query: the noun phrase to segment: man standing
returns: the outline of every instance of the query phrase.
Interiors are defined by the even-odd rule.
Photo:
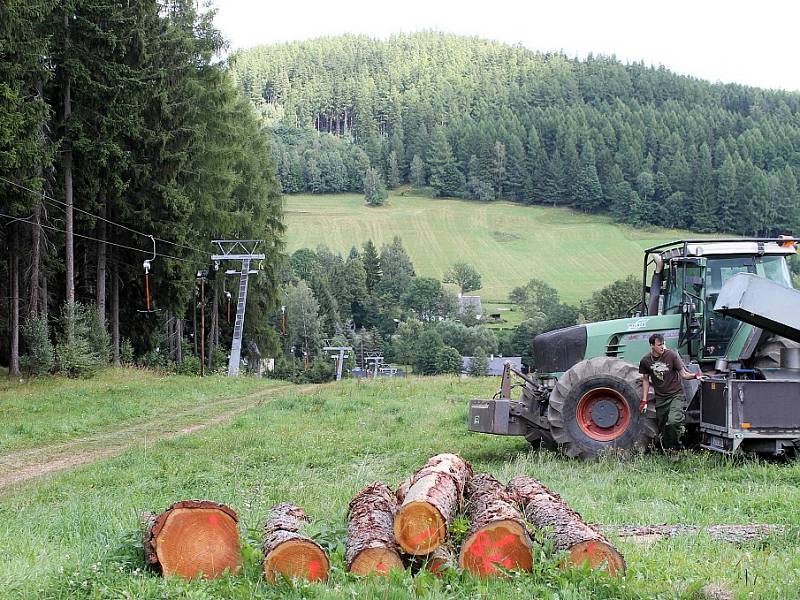
[[[650,351],[640,360],[639,373],[643,375],[642,386],[642,399],[640,403],[641,412],[646,411],[650,384],[654,387],[657,423],[662,445],[665,450],[678,448],[685,418],[683,409],[684,397],[681,379],[702,379],[702,373],[692,373],[687,370],[678,353],[674,350],[665,348],[663,335],[656,333],[649,337]]]

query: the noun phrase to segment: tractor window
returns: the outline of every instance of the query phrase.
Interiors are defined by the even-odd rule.
[[[691,282],[700,275],[700,267],[695,265],[687,265],[685,271],[683,265],[671,261],[668,272],[664,274],[667,282],[667,289],[664,300],[662,314],[675,314],[679,312],[679,306],[683,299],[684,279],[684,272]],[[690,284],[688,291],[693,292],[698,292]]]
[[[787,263],[783,256],[765,256],[756,262],[757,273],[767,279],[787,287],[793,287],[791,277]]]
[[[724,356],[730,339],[737,328],[740,322],[732,317],[723,316],[712,311],[720,291],[725,282],[737,273],[756,273],[754,257],[735,257],[737,258],[713,259],[708,259],[706,274],[706,305],[707,309],[704,316],[705,324],[705,339],[703,355],[707,358],[720,357]]]

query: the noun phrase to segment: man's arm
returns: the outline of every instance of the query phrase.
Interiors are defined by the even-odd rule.
[[[642,398],[640,402],[640,412],[644,413],[647,407],[647,401],[649,393],[649,375],[643,375],[642,380]]]
[[[685,367],[680,370],[679,374],[682,378],[687,380],[696,379],[702,379],[704,376],[702,372],[695,373],[688,371]]]

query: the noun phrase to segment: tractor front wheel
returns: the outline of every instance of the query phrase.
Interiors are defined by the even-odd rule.
[[[654,407],[650,404],[644,415],[638,410],[641,397],[641,378],[636,367],[618,358],[598,357],[577,363],[560,377],[549,397],[548,418],[553,439],[569,457],[592,458],[609,451],[643,451],[652,441],[657,433]]]

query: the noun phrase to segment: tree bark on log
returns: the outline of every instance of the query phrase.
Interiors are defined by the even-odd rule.
[[[508,485],[509,492],[516,497],[522,507],[526,518],[537,527],[548,530],[547,536],[553,543],[556,550],[567,552],[569,556],[567,560],[569,564],[580,565],[587,561],[591,568],[600,568],[612,575],[625,574],[626,566],[623,555],[601,534],[584,521],[579,513],[570,508],[561,497],[533,478],[526,476],[516,476]]]
[[[263,570],[266,580],[273,581],[280,575],[290,578],[298,578],[310,581],[326,582],[330,566],[328,558],[323,549],[310,538],[300,533],[303,528],[310,520],[301,507],[286,503],[282,503],[272,507],[264,528],[263,552],[264,556]]]
[[[523,516],[516,507],[515,499],[498,480],[491,475],[484,473],[473,477],[467,485],[466,494],[466,511],[471,523],[471,527],[462,545],[459,558],[459,567],[482,577],[499,574],[507,570],[517,569],[530,572],[533,565],[531,542],[523,520]]]
[[[144,549],[147,564],[165,577],[176,575],[186,579],[201,577],[214,578],[221,576],[226,570],[236,574],[241,569],[241,552],[236,513],[231,508],[215,502],[202,500],[186,500],[175,503],[157,517],[148,519],[144,537]]]
[[[472,475],[472,466],[462,458],[454,454],[439,454],[429,459],[425,465],[410,479],[407,491],[403,488],[403,499],[394,519],[394,536],[401,549],[409,555],[429,555],[447,539],[450,525],[455,514],[463,504],[463,495],[466,484]]]
[[[375,482],[361,491],[350,502],[348,514],[348,532],[345,559],[348,570],[359,575],[377,574],[384,575],[394,568],[404,568],[393,533],[393,516],[397,506],[396,498],[386,484]]]

